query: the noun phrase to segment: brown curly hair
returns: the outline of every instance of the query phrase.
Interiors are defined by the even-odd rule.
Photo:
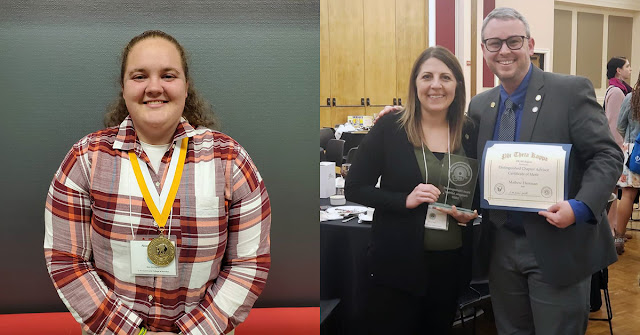
[[[631,99],[631,108],[632,118],[635,120],[640,120],[640,74],[632,92],[630,93],[632,94]]]
[[[188,87],[187,96],[183,112],[185,119],[195,128],[199,126],[203,126],[212,129],[218,129],[219,123],[214,116],[213,110],[210,104],[204,98],[200,97],[193,85],[189,72],[188,62],[186,53],[184,49],[174,37],[160,30],[149,30],[132,38],[122,51],[121,60],[121,70],[119,80],[121,91],[118,97],[108,108],[104,118],[104,126],[110,127],[119,125],[129,114],[122,93],[122,89],[124,82],[124,78],[128,56],[134,45],[143,40],[149,38],[162,38],[174,44],[179,51]]]

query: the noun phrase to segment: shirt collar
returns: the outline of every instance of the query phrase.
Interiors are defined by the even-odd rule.
[[[127,151],[131,150],[142,151],[140,143],[137,138],[133,122],[130,116],[128,115],[119,126],[116,138],[113,144],[113,149]],[[186,137],[193,137],[195,134],[195,130],[183,116],[182,116],[174,134],[173,142],[179,141]]]
[[[507,93],[502,85],[500,85],[500,96],[502,103],[508,98],[510,98],[512,102],[516,105],[521,108],[524,104],[529,83],[531,77],[532,69],[532,65],[531,63],[528,72],[512,95],[510,95]]]

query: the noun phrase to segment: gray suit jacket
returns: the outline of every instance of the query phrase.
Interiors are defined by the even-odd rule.
[[[586,78],[544,72],[534,66],[527,92],[521,121],[518,142],[556,143],[573,144],[569,164],[569,199],[581,200],[594,214],[597,224],[574,224],[564,229],[560,229],[546,222],[545,218],[535,213],[524,213],[522,217],[523,225],[541,270],[544,280],[552,284],[561,286],[573,284],[604,268],[617,260],[606,212],[607,201],[622,171],[623,154],[612,138],[604,112],[596,99],[593,87]],[[479,126],[477,154],[481,156],[487,141],[492,139],[500,101],[500,89],[497,87],[473,97],[469,107],[469,115]],[[487,266],[495,229],[489,213],[485,210],[483,214],[482,241],[479,251],[481,255],[479,262]]]

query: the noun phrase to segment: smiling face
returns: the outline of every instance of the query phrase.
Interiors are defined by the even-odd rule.
[[[150,144],[163,144],[170,143],[184,109],[188,86],[185,75],[180,54],[175,45],[165,39],[153,37],[142,40],[133,46],[128,55],[123,78],[122,94],[140,140]]]
[[[533,38],[529,38],[524,40],[522,48],[515,50],[510,50],[504,42],[499,50],[495,52],[488,51],[483,42],[481,45],[485,61],[491,70],[500,80],[503,86],[508,93],[512,93],[522,81],[528,72],[531,63],[530,58],[534,52],[534,47],[535,43]],[[512,36],[526,36],[526,30],[524,25],[520,20],[514,19],[503,20],[499,19],[491,19],[484,28],[483,35],[483,39],[496,38],[505,40]]]
[[[445,63],[435,57],[431,57],[421,64],[416,80],[416,88],[418,99],[420,103],[422,113],[447,113],[448,109],[455,97],[457,83],[456,79],[451,70],[447,67]]]

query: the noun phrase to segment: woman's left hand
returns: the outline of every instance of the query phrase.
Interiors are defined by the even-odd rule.
[[[446,208],[436,207],[436,209],[449,215],[459,222],[457,223],[462,226],[466,226],[468,222],[473,220],[478,217],[477,209],[471,213],[459,211],[457,210],[456,206],[451,206],[451,208]]]

